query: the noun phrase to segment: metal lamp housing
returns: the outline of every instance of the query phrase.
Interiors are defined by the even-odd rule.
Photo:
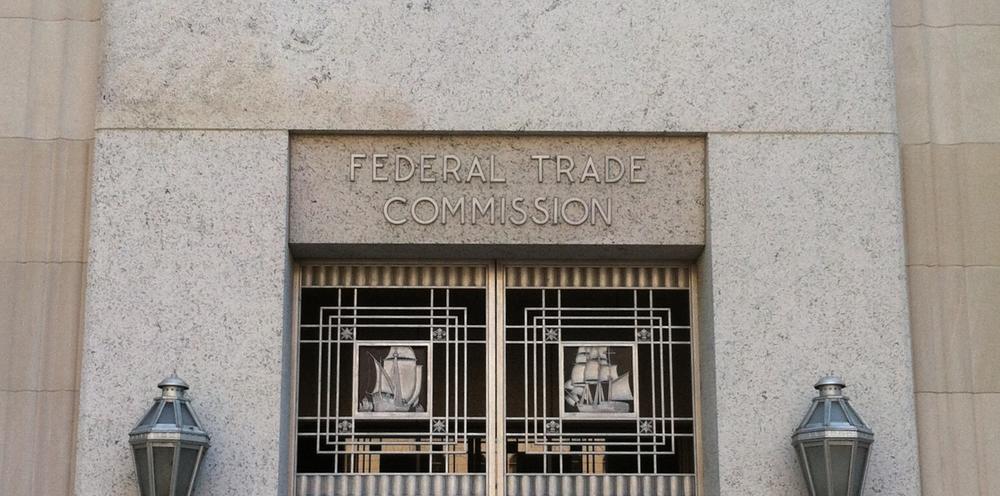
[[[873,431],[863,421],[843,394],[843,390],[846,386],[840,377],[828,376],[821,379],[814,387],[820,392],[813,400],[810,409],[792,437],[792,442],[800,462],[811,496],[857,496],[861,494],[867,469],[871,444],[875,441]]]
[[[209,445],[209,436],[203,429],[194,411],[185,395],[188,385],[174,374],[157,385],[162,391],[161,395],[130,433],[130,443],[134,458],[141,496],[190,496],[193,491],[195,480],[205,452]]]

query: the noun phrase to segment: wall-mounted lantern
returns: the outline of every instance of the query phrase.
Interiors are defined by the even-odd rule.
[[[157,386],[163,391],[142,419],[129,434],[141,496],[190,496],[193,490],[195,479],[205,452],[209,445],[209,436],[202,428],[185,394],[189,386],[174,373]]]
[[[792,442],[798,456],[811,496],[859,496],[862,491],[868,463],[870,447],[874,439],[873,431],[862,421],[843,394],[844,380],[835,376],[822,377],[814,386],[819,392],[804,419],[794,433]]]

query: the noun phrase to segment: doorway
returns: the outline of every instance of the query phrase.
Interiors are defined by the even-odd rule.
[[[691,294],[695,280],[688,265],[564,265],[491,262],[464,264],[302,264],[296,270],[295,407],[293,458],[295,495],[330,496],[337,494],[425,495],[644,494],[695,495],[697,458],[696,331]]]

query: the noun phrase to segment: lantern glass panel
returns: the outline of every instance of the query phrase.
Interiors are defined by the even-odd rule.
[[[847,423],[848,421],[847,417],[842,406],[839,402],[830,402],[830,423]]]
[[[826,456],[825,447],[822,443],[810,446],[806,446],[805,451],[810,473],[814,486],[816,496],[829,496],[826,463]]]
[[[860,418],[857,413],[850,404],[845,404],[845,409],[849,418],[851,421],[852,425],[856,425],[858,426],[865,425],[863,421]]]
[[[151,492],[149,486],[150,479],[148,458],[145,446],[134,449],[134,456],[136,464],[137,474],[141,496],[151,496]]]
[[[808,424],[815,425],[821,425],[825,423],[825,403],[821,402],[818,403],[809,420]]]
[[[851,496],[860,496],[863,482],[862,477],[867,461],[869,449],[863,446],[858,446],[853,462],[853,467],[851,485]]]
[[[151,408],[146,414],[141,421],[139,425],[143,426],[150,425],[154,424],[156,419],[154,418],[157,413],[157,408]]]
[[[830,456],[831,474],[830,472],[832,494],[839,496],[848,496],[848,485],[850,476],[852,445],[835,444],[829,446]]]
[[[182,425],[197,425],[190,411],[189,406],[185,403],[181,403],[179,404],[181,415]]]
[[[173,473],[174,447],[170,446],[153,446],[153,456],[155,475],[156,496],[171,496],[171,478]]]
[[[174,406],[174,402],[169,401],[164,403],[163,411],[157,423],[162,424],[176,424]]]
[[[191,480],[195,472],[196,466],[198,459],[198,448],[181,448],[178,465],[177,488],[176,495],[186,496],[191,484]]]

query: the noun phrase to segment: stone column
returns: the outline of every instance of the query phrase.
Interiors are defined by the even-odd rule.
[[[903,249],[902,211],[895,135],[887,134],[844,135],[758,134],[709,134],[707,188],[707,248],[702,262],[702,353],[707,495],[797,495],[807,493],[797,460],[789,446],[791,433],[804,414],[814,393],[812,385],[820,376],[833,372],[845,376],[851,401],[876,432],[866,494],[919,495]]]
[[[96,143],[89,266],[76,495],[133,495],[137,488],[126,435],[154,398],[158,381],[175,370],[191,385],[190,396],[205,428],[212,436],[198,492],[211,495],[278,494],[284,487],[285,440],[282,434],[287,417],[285,360],[290,264],[287,247],[287,132],[268,131],[99,131]]]
[[[24,0],[0,2],[0,131],[0,494],[65,496],[72,491],[86,251],[90,163],[93,141],[101,31],[100,0]]]
[[[1000,4],[994,0],[935,1],[899,0],[893,1],[893,25],[907,233],[907,262],[910,285],[916,403],[924,495],[1000,495],[1000,429],[995,420],[1000,414],[1000,330],[1000,152]]]

